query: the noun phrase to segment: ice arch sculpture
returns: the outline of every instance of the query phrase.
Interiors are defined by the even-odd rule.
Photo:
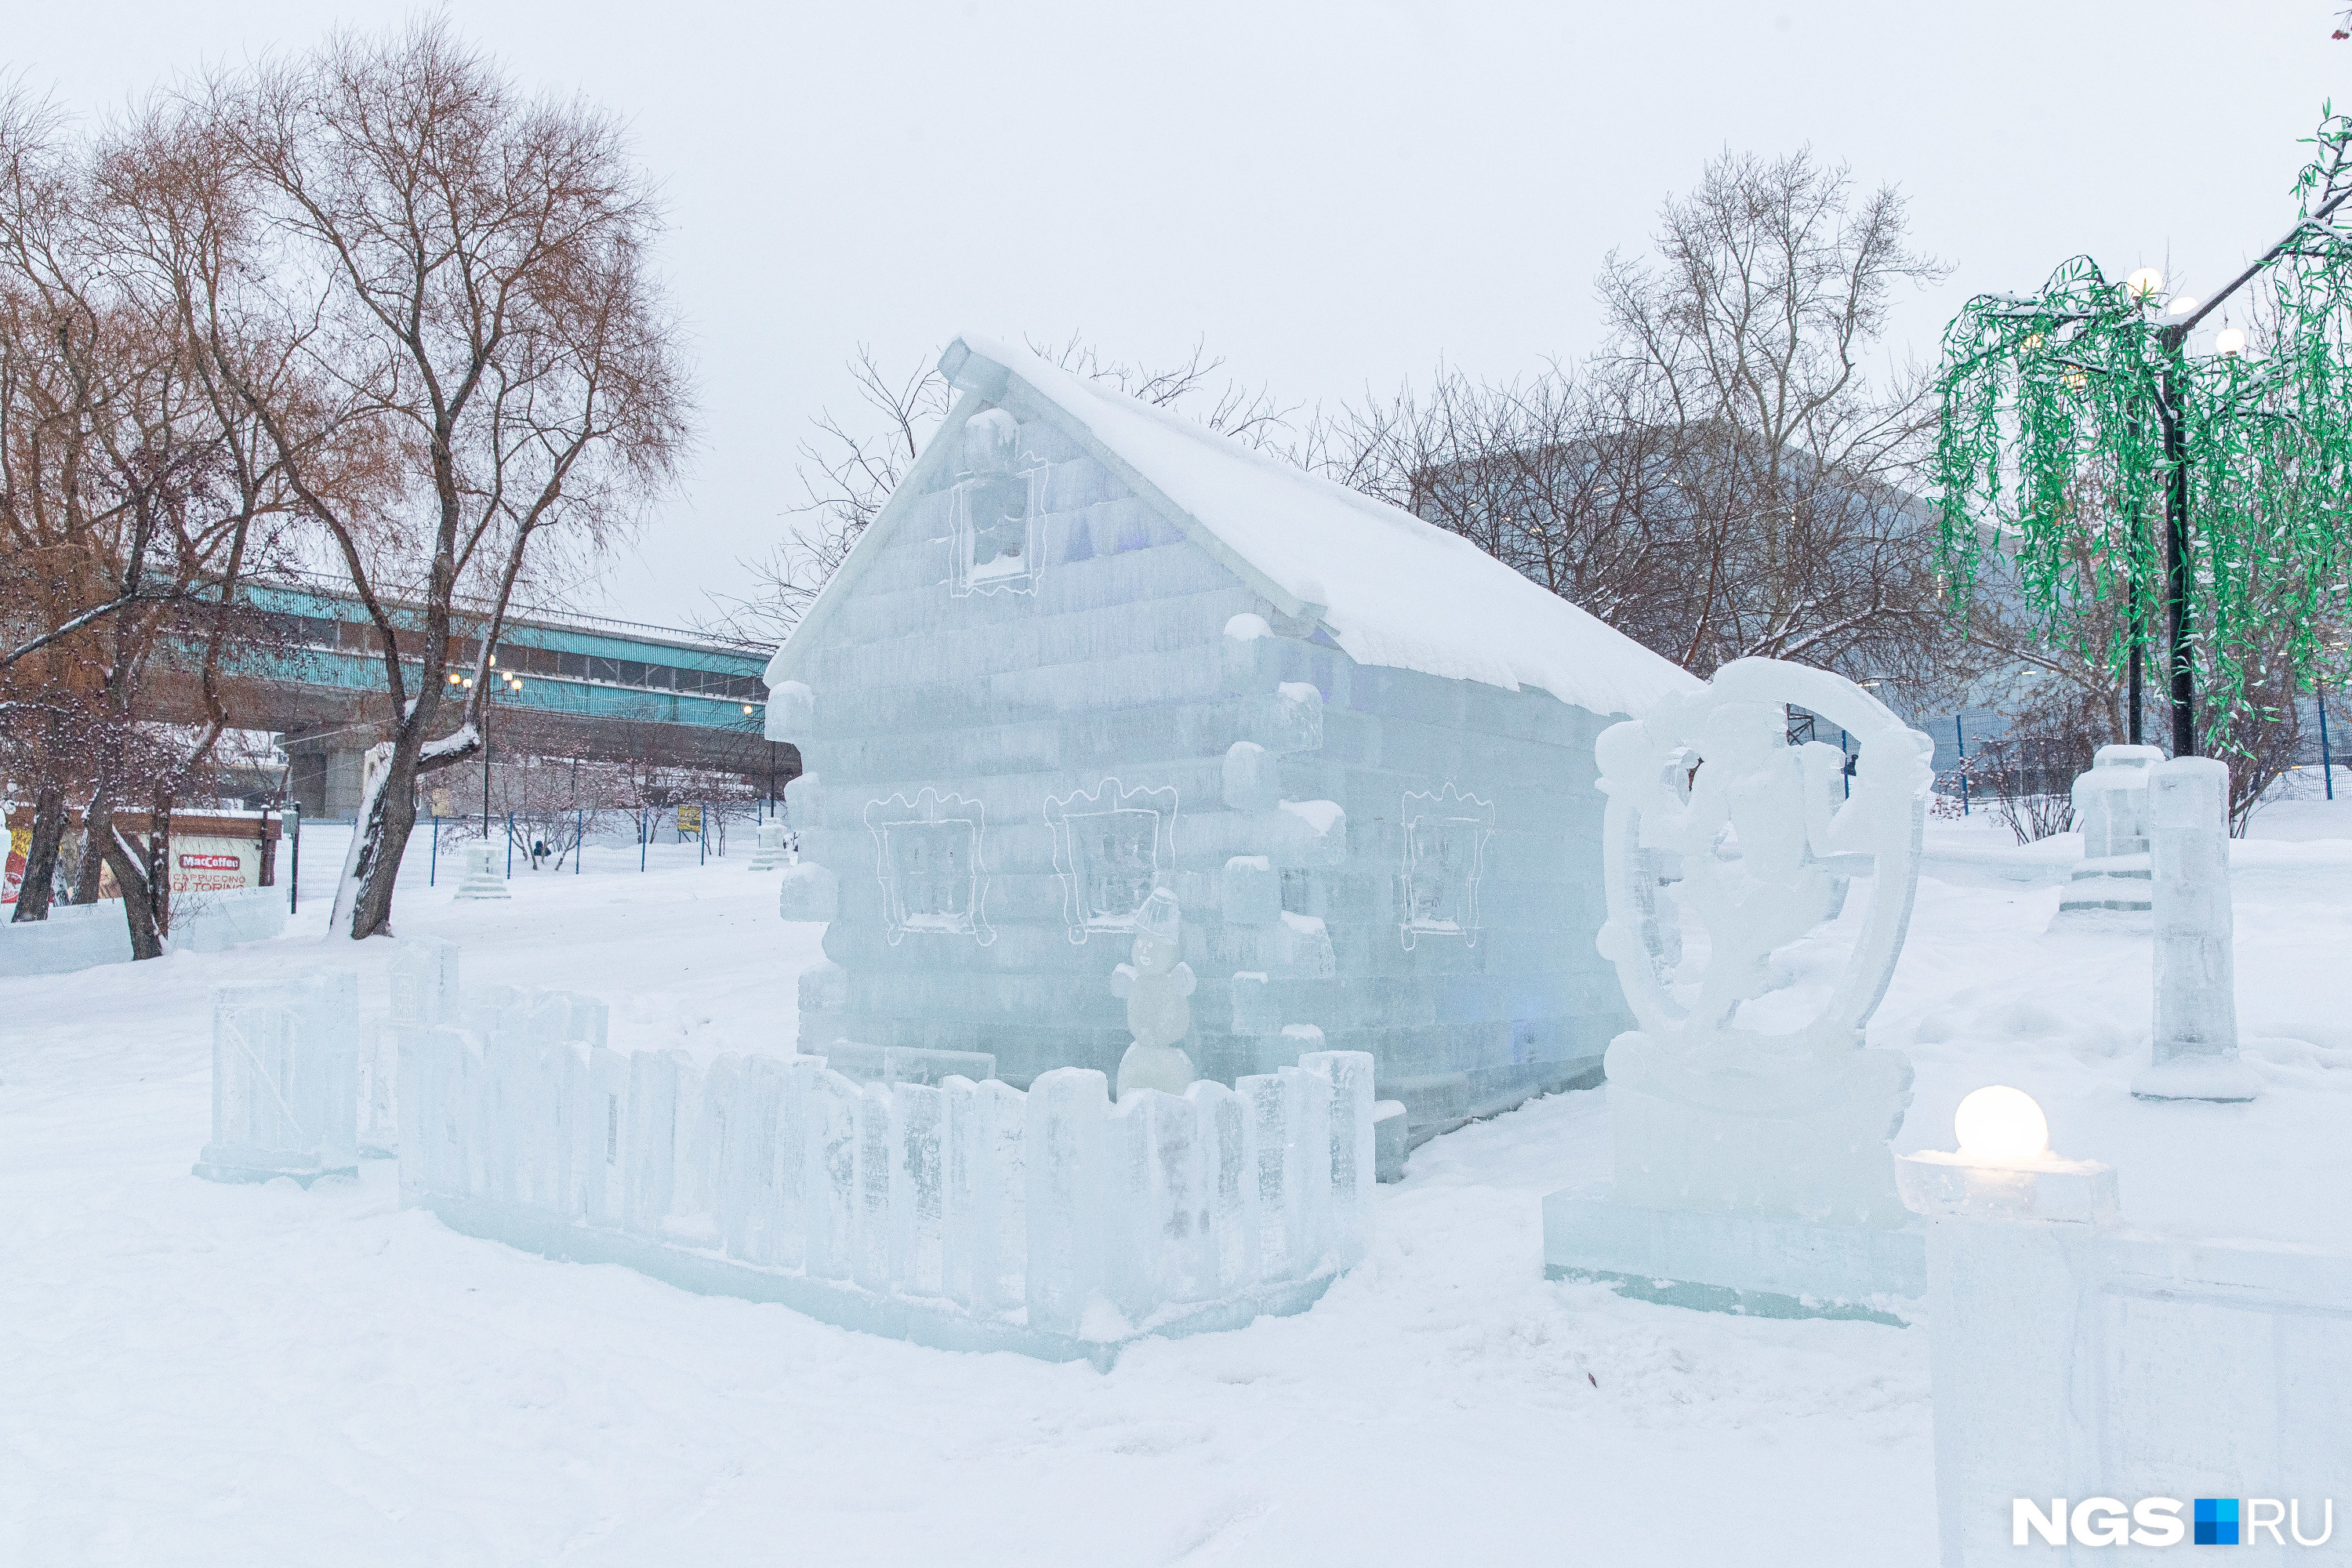
[[[1608,1052],[1619,1197],[1635,1202],[1759,1210],[1835,1224],[1899,1225],[1904,1218],[1885,1144],[1907,1104],[1910,1066],[1898,1052],[1863,1047],[1863,1030],[1891,979],[1914,900],[1930,769],[1928,742],[1856,685],[1827,671],[1751,658],[1728,664],[1702,692],[1660,703],[1646,719],[1612,726],[1596,743],[1606,805],[1603,864],[1609,915],[1598,945],[1613,963],[1640,1028],[1615,1039]],[[1743,1006],[1771,988],[1769,955],[1840,913],[1848,879],[1875,877],[1871,905],[1846,967],[1819,1009],[1788,1027],[1768,1030],[1742,1022]],[[1786,710],[1794,704],[1840,725],[1861,742],[1850,796],[1843,795],[1840,748],[1787,743]],[[1708,952],[1679,962],[1666,932],[1679,899],[1705,929]]]
[[[1884,1317],[1882,1297],[1916,1298],[1924,1288],[1924,1248],[1897,1194],[1888,1142],[1908,1104],[1911,1068],[1900,1052],[1865,1047],[1863,1028],[1884,995],[1903,942],[1915,894],[1931,767],[1931,744],[1856,685],[1831,673],[1765,659],[1727,664],[1704,690],[1659,701],[1642,720],[1612,725],[1596,743],[1604,795],[1603,862],[1608,916],[1597,944],[1614,965],[1639,1027],[1614,1038],[1605,1057],[1616,1163],[1612,1188],[1555,1194],[1546,1203],[1547,1262],[1552,1272],[1615,1279],[1659,1300],[1755,1311]],[[1771,955],[1841,915],[1851,880],[1871,878],[1870,904],[1845,964],[1816,1005],[1776,994]],[[1844,729],[1860,743],[1849,795],[1842,748],[1788,742],[1788,709],[1799,706]],[[1705,942],[1684,951],[1683,906]]]

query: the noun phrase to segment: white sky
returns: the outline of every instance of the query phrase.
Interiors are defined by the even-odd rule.
[[[1202,336],[1236,375],[1313,403],[1425,374],[1440,355],[1477,374],[1511,375],[1596,344],[1591,279],[1610,247],[1641,245],[1658,205],[1725,145],[1772,154],[1805,143],[1909,195],[1917,241],[1958,267],[1947,286],[1905,300],[1892,350],[1932,360],[1942,324],[1973,291],[2032,289],[2063,258],[2087,250],[2110,272],[2168,261],[2192,293],[2215,285],[2278,236],[2320,101],[2352,80],[2352,42],[2331,43],[2331,0],[2126,5],[2056,0],[1585,4],[1044,4],[668,5],[481,0],[451,15],[530,86],[583,93],[625,113],[672,205],[667,266],[698,343],[705,440],[689,481],[608,575],[611,612],[675,623],[785,527],[795,448],[815,408],[850,404],[842,363],[862,341],[903,365],[962,329],[1054,340],[1082,330],[1108,355],[1167,363]],[[385,26],[414,10],[404,4],[106,0],[15,9],[5,62],[30,87],[94,113],[194,63],[306,45],[332,23]]]

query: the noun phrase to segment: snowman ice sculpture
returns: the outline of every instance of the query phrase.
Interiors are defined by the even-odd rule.
[[[1189,996],[1197,984],[1189,965],[1180,961],[1180,910],[1176,900],[1166,889],[1154,889],[1138,912],[1131,963],[1116,966],[1111,981],[1112,994],[1127,999],[1129,1026],[1135,1039],[1121,1059],[1117,1084],[1118,1098],[1124,1100],[1131,1091],[1155,1089],[1180,1095],[1195,1080],[1194,1064],[1178,1043],[1190,1032]]]

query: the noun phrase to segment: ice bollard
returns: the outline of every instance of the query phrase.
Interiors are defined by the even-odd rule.
[[[2152,1063],[2133,1079],[2132,1092],[2141,1099],[2237,1101],[2254,1098],[2260,1082],[2238,1056],[2227,812],[2229,782],[2226,765],[2212,759],[2181,758],[2151,768],[2148,787],[2154,938],[2154,1034]]]
[[[2116,1484],[2123,1498],[2145,1495],[2121,1487],[2117,1463],[2160,1447],[2139,1434],[2111,1447],[2097,1437],[2111,1374],[2104,1339],[2119,1324],[2162,1323],[2168,1313],[2137,1293],[2103,1299],[2100,1258],[2119,1215],[2116,1172],[2102,1163],[2061,1158],[2050,1149],[2046,1119],[2029,1095],[2005,1086],[1987,1086],[1964,1099],[1956,1120],[1957,1152],[1926,1151],[1895,1157],[1896,1181],[1906,1206],[1925,1222],[1936,1483],[1942,1563],[1956,1567],[2004,1561],[2024,1532],[2009,1500],[2041,1488],[2080,1500]],[[2209,1420],[2226,1424],[2228,1405],[2218,1403]]]

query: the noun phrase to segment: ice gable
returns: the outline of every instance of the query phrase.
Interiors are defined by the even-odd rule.
[[[1257,586],[1285,614],[1318,622],[1358,664],[1400,668],[1514,689],[1528,685],[1591,711],[1638,716],[1663,696],[1697,689],[1696,678],[1454,534],[1395,507],[1255,451],[1180,416],[1061,369],[1027,350],[966,333],[947,348],[940,366],[958,390],[999,402],[1017,384],[1045,417],[1095,455],[1139,497]],[[997,482],[979,503],[984,510],[1018,479],[1019,456],[1004,448],[1011,422],[992,409],[978,415],[961,437],[965,461]],[[982,561],[962,566],[968,579],[1022,575],[1017,558],[996,553],[983,533]],[[793,659],[789,643],[771,668],[771,684],[789,676]]]
[[[960,395],[950,415],[770,667],[767,735],[797,744],[808,770],[787,796],[804,860],[779,895],[785,919],[827,921],[826,965],[802,977],[799,1048],[986,1052],[1015,1086],[1064,1067],[1113,1073],[1135,1038],[1111,979],[1137,940],[1137,912],[1160,892],[1182,910],[1180,960],[1197,979],[1181,1050],[1203,1077],[1226,1083],[1295,1065],[1309,1039],[1374,1057],[1381,1098],[1402,1101],[1417,1138],[1547,1090],[1596,1081],[1608,1040],[1629,1022],[1593,942],[1602,918],[1593,741],[1612,719],[1696,685],[1687,676],[1454,536],[1016,353],[961,339],[941,363]]]

